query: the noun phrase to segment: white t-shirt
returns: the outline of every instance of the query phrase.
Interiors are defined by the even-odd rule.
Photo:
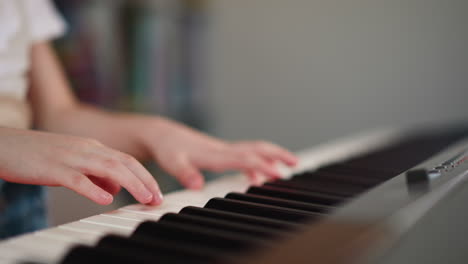
[[[4,121],[4,119],[15,119],[14,115],[18,115],[17,110],[13,109],[14,101],[24,102],[28,85],[27,78],[27,74],[30,64],[30,59],[29,54],[32,44],[50,40],[63,34],[65,29],[65,25],[62,19],[57,12],[52,3],[48,0],[0,0],[0,125],[10,125],[9,121]]]

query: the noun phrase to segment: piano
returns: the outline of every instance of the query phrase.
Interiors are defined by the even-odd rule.
[[[6,240],[0,243],[0,263],[143,263],[302,263],[468,263],[466,244],[468,212],[468,191],[465,186],[468,170],[468,129],[455,127],[413,129],[387,129],[347,137],[300,152],[300,165],[293,170],[281,168],[285,178],[251,187],[244,175],[233,175],[222,177],[207,184],[203,191],[182,190],[166,195],[164,203],[156,207],[134,204],[106,213]]]

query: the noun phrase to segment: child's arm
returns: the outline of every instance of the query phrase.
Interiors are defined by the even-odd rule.
[[[197,189],[203,186],[203,178],[199,170],[204,169],[216,171],[222,171],[230,169],[238,169],[243,171],[253,179],[258,180],[259,176],[264,175],[269,178],[280,177],[273,163],[280,162],[293,165],[298,161],[291,153],[277,146],[267,142],[250,142],[230,143],[213,138],[182,125],[160,117],[153,117],[138,115],[109,113],[79,103],[72,94],[53,52],[47,43],[35,45],[32,50],[32,58],[30,99],[32,103],[36,123],[40,128],[45,130],[94,138],[109,146],[142,159],[152,158],[187,187]]]

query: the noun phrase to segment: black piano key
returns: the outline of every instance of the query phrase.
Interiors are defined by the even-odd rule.
[[[167,213],[160,218],[159,221],[162,222],[176,223],[191,224],[203,227],[206,227],[214,229],[218,229],[231,232],[239,233],[251,236],[265,238],[271,238],[283,235],[284,237],[285,233],[277,229],[263,227],[231,222],[219,219],[190,215],[179,214],[171,213]]]
[[[362,159],[360,158],[349,161],[347,163],[348,166],[358,169],[368,169],[384,171],[388,172],[387,176],[391,178],[398,175],[404,171],[416,165],[423,160],[418,159],[416,160],[412,157],[415,153],[407,152],[402,153],[392,154],[379,157],[375,157]],[[409,155],[405,157],[404,155]]]
[[[368,189],[361,186],[353,185],[349,185],[341,184],[333,182],[328,182],[317,180],[311,180],[306,183],[307,184],[288,181],[284,181],[278,180],[279,181],[268,182],[264,183],[264,186],[282,187],[287,188],[291,188],[308,192],[317,193],[329,194],[343,197],[344,198],[349,198],[356,195],[361,193]]]
[[[151,258],[156,262],[163,263],[169,262],[176,263],[210,263],[222,259],[227,260],[230,256],[217,248],[209,247],[203,247],[196,244],[182,243],[179,241],[175,241],[164,239],[159,237],[137,236],[133,236],[129,238],[115,235],[108,235],[101,239],[95,247],[99,249],[108,249],[121,252],[125,252],[133,255],[144,256]]]
[[[349,163],[340,163],[329,165],[322,167],[318,168],[315,172],[322,173],[320,172],[330,173],[334,173],[352,176],[361,177],[377,178],[378,179],[387,180],[397,175],[397,172],[390,172],[377,169],[357,167],[351,165],[353,164]]]
[[[60,263],[63,264],[100,264],[104,263],[121,264],[126,264],[130,263],[135,264],[153,264],[157,262],[163,263],[178,264],[184,262],[175,262],[172,260],[163,258],[158,260],[153,257],[145,255],[136,255],[131,252],[121,250],[117,250],[106,248],[98,248],[86,246],[77,246],[72,248],[65,257]],[[194,261],[193,264],[201,264],[204,262],[198,262]]]
[[[274,180],[276,181],[269,182],[265,182],[262,186],[262,187],[266,187],[281,188],[287,190],[302,192],[306,193],[323,194],[327,195],[330,193],[318,192],[315,190],[310,190],[312,189],[308,188],[309,184],[303,184],[295,182],[286,181],[278,180]],[[333,195],[341,197],[343,199],[348,199],[352,197],[353,196],[348,195],[344,195],[332,194]]]
[[[304,226],[301,224],[293,223],[285,221],[256,216],[224,211],[215,209],[207,208],[202,208],[191,206],[189,206],[182,209],[179,213],[180,214],[194,215],[201,216],[233,222],[238,223],[242,223],[255,226],[277,229],[286,231],[287,230],[296,230]]]
[[[384,180],[379,178],[369,177],[358,175],[352,175],[340,173],[322,172],[310,171],[312,172],[305,172],[296,176],[296,175],[289,179],[290,182],[305,183],[309,182],[310,179],[329,181],[333,181],[342,183],[353,184],[361,186],[368,188],[373,187],[383,182]]]
[[[442,149],[437,140],[427,138],[422,137],[417,138],[409,139],[369,154],[356,157],[348,161],[348,164],[354,167],[375,168],[382,170],[392,171],[394,172],[393,176],[397,175],[421,162]]]
[[[332,206],[346,201],[346,198],[334,195],[325,194],[319,193],[315,193],[303,191],[299,191],[287,188],[268,186],[264,186],[260,187],[250,187],[246,192],[250,194],[255,194],[285,199],[315,204],[320,204]]]
[[[163,239],[177,241],[181,243],[189,243],[194,245],[210,247],[220,250],[240,251],[254,247],[266,247],[268,244],[265,240],[242,234],[225,231],[188,224],[160,222],[146,221],[139,225],[131,236],[152,237]]]
[[[312,212],[325,213],[331,210],[333,207],[323,205],[307,203],[290,200],[270,197],[267,196],[252,194],[234,193],[230,193],[225,196],[225,198],[244,201],[264,204],[282,207],[287,208],[295,209]]]
[[[389,156],[387,157],[383,157],[375,158],[372,160],[354,160],[347,163],[347,165],[356,169],[366,169],[379,171],[386,172],[385,174],[389,178],[391,178],[398,175],[408,168],[412,167],[412,165],[415,165],[420,162],[408,162],[408,164],[398,164],[394,157]],[[394,158],[393,162],[389,161]]]
[[[305,172],[297,175],[293,175],[290,179],[279,179],[274,181],[288,182],[300,184],[306,186],[304,187],[314,186],[326,183],[330,186],[338,185],[340,187],[346,187],[353,190],[358,191],[364,190],[373,187],[378,184],[382,183],[384,180],[380,179],[358,176],[345,175],[341,174],[326,172]]]
[[[320,214],[300,210],[283,208],[278,206],[264,205],[256,203],[227,199],[218,198],[214,198],[209,200],[205,206],[206,208],[210,208],[233,212],[249,215],[259,216],[264,217],[286,221],[299,222],[315,219],[321,216]]]

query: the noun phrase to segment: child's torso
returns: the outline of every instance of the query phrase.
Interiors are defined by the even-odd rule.
[[[27,72],[29,68],[29,53],[31,42],[29,37],[28,26],[26,19],[23,0],[0,0],[0,125],[10,127],[25,128],[29,127],[30,119],[29,107],[26,99],[27,87]]]

